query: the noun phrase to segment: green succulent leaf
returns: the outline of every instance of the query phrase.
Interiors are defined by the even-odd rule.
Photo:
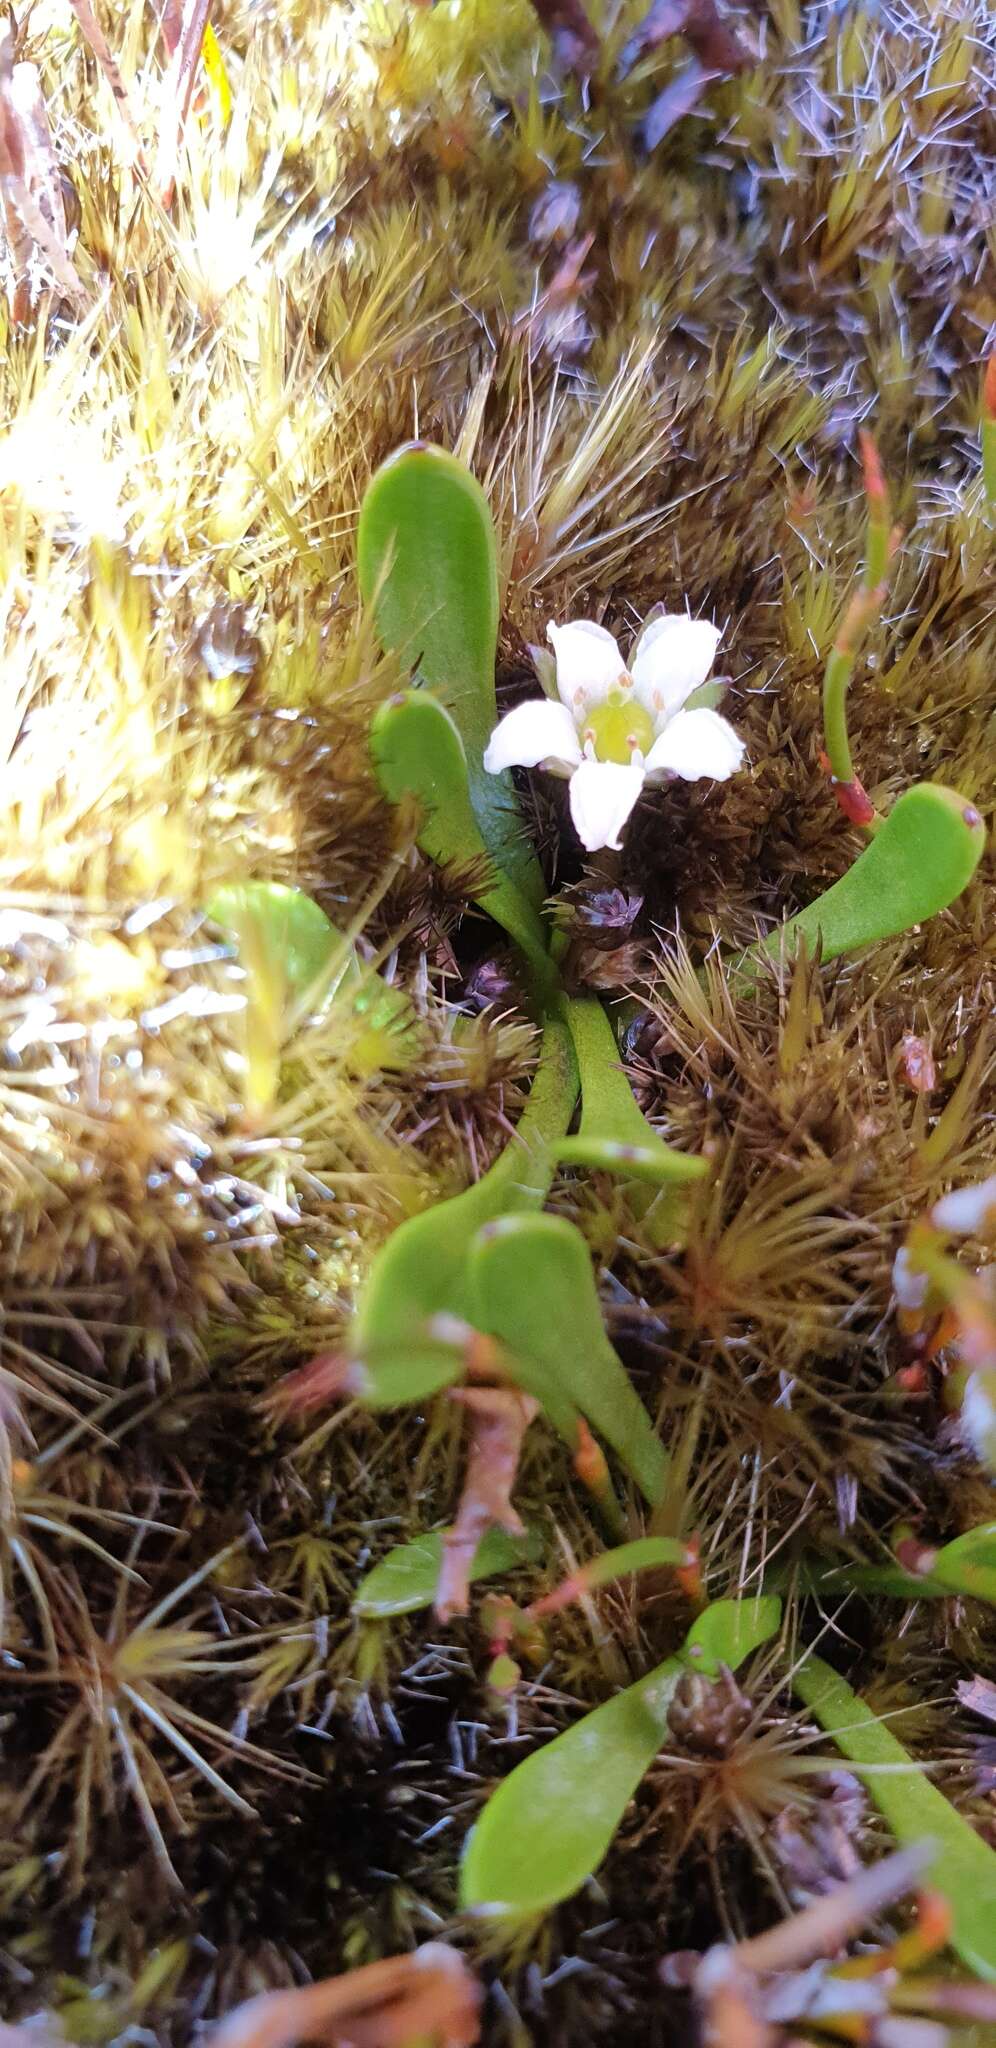
[[[476,1185],[401,1224],[378,1253],[363,1292],[354,1328],[353,1349],[365,1367],[372,1403],[379,1406],[417,1403],[459,1377],[460,1360],[455,1351],[425,1343],[429,1320],[444,1313],[472,1323],[474,1303],[467,1272],[470,1247],[483,1226],[510,1212],[541,1208],[553,1179],[556,1142],[570,1121],[577,1093],[576,1068],[569,1034],[561,1022],[551,1019],[545,1027],[538,1066],[517,1131],[492,1168]]]
[[[483,491],[464,464],[439,447],[414,442],[396,451],[374,475],[362,503],[357,538],[358,575],[363,601],[372,605],[380,640],[420,677],[454,719],[467,755],[470,803],[488,852],[537,909],[543,897],[542,875],[523,831],[511,777],[486,775],[482,755],[496,723],[495,667],[499,606],[496,539],[489,506]]]
[[[363,1345],[355,1383],[356,1397],[367,1407],[376,1412],[388,1412],[423,1403],[462,1378],[465,1370],[464,1351],[455,1330],[452,1335],[435,1337],[425,1323],[414,1327],[403,1337],[381,1341],[371,1340]]]
[[[356,1034],[348,1049],[354,1070],[395,1069],[407,1065],[418,1047],[418,1023],[409,998],[360,963],[350,942],[333,926],[318,904],[302,890],[269,881],[252,880],[220,887],[206,905],[206,915],[232,935],[246,978],[246,1049],[249,1073],[248,1094],[253,1106],[267,1106],[277,1093],[282,1049],[305,1018],[342,994],[365,1028]]]
[[[353,1614],[362,1619],[386,1619],[430,1608],[434,1601],[442,1562],[445,1531],[436,1529],[392,1550],[371,1569],[362,1580],[353,1602]],[[472,1583],[509,1571],[524,1563],[535,1561],[540,1551],[539,1532],[531,1531],[524,1536],[514,1536],[494,1527],[482,1537],[469,1571]]]
[[[964,1962],[987,1980],[996,1982],[996,1854],[925,1774],[887,1726],[832,1668],[813,1654],[802,1659],[792,1677],[793,1687],[841,1752],[866,1775],[867,1790],[902,1846],[929,1840],[937,1847],[927,1879],[947,1900],[954,1916],[951,1943]]]
[[[897,1564],[877,1566],[846,1563],[841,1566],[819,1569],[809,1575],[813,1587],[828,1593],[843,1588],[909,1599],[959,1596],[978,1599],[996,1606],[996,1523],[986,1523],[968,1531],[932,1553],[929,1571],[910,1573]]]
[[[411,801],[418,809],[417,841],[422,850],[439,865],[455,864],[481,877],[473,889],[476,902],[506,930],[527,957],[538,994],[549,997],[554,987],[554,973],[547,953],[547,934],[536,909],[514,880],[497,868],[485,843],[471,802],[466,754],[455,721],[430,694],[416,689],[390,699],[376,712],[371,729],[371,746],[378,779],[387,798],[396,805]]]
[[[803,1564],[800,1581],[803,1592],[827,1594],[853,1591],[866,1594],[907,1599],[950,1597],[950,1590],[930,1574],[910,1574],[898,1565],[867,1565],[851,1561],[831,1567],[814,1560]]]
[[[502,1341],[514,1366],[522,1368],[522,1384],[539,1399],[558,1427],[558,1405],[564,1401],[580,1411],[615,1452],[648,1501],[655,1504],[661,1498],[666,1474],[666,1458],[649,1416],[606,1335],[589,1252],[581,1233],[566,1219],[545,1215],[504,1216],[479,1232],[471,1249],[469,1267],[473,1323]]]
[[[792,957],[802,940],[812,954],[819,943],[822,959],[828,961],[909,930],[942,911],[962,893],[977,868],[985,843],[985,828],[977,811],[960,795],[937,784],[919,784],[904,793],[846,874],[819,898],[731,964],[733,974],[753,975],[765,955]]]
[[[298,889],[262,879],[220,886],[207,905],[207,916],[233,933],[248,974],[265,976],[270,985],[266,992],[282,1012],[305,1001],[313,1007],[326,990],[337,959],[344,967],[351,949],[315,901]]]
[[[711,1602],[693,1622],[683,1646],[683,1654],[692,1668],[711,1678],[718,1676],[722,1665],[734,1671],[755,1650],[775,1635],[781,1623],[781,1599],[775,1596],[767,1595],[755,1598],[724,1599]]]
[[[565,1138],[558,1147],[559,1164],[588,1166],[661,1187],[689,1184],[708,1174],[708,1161],[681,1153],[667,1145],[651,1127],[637,1105],[619,1060],[619,1052],[610,1022],[600,1002],[591,998],[568,1001],[566,1011],[578,1061],[582,1095],[580,1128],[576,1135]]]
[[[620,1579],[643,1571],[679,1567],[685,1563],[688,1555],[687,1546],[676,1538],[643,1537],[607,1550],[587,1562],[580,1570],[586,1589],[600,1588],[615,1583]]]
[[[353,1016],[364,1025],[349,1046],[349,1059],[352,1070],[360,1076],[377,1072],[401,1072],[411,1067],[418,1057],[424,1038],[417,1013],[407,993],[385,982],[380,974],[366,966],[354,955],[343,978],[343,991],[348,993]]]
[[[682,1651],[528,1756],[493,1793],[468,1840],[461,1869],[460,1906],[481,1909],[512,1919],[547,1911],[581,1887],[603,1861],[627,1805],[667,1737],[667,1712],[680,1676],[689,1668],[715,1678],[722,1663],[733,1669],[777,1631],[781,1616],[781,1601],[767,1596],[752,1602],[721,1601],[706,1609],[689,1632]]]
[[[931,1566],[931,1575],[952,1592],[996,1604],[996,1521],[968,1530],[938,1550]]]

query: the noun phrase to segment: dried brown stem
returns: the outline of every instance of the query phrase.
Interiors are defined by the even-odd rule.
[[[414,1954],[383,1960],[352,1972],[299,1989],[270,1992],[244,2003],[225,2019],[210,2038],[209,2048],[289,2048],[297,2042],[321,2043],[326,2048],[399,2048],[415,2039],[435,2043],[440,2048],[470,2048],[478,2039],[478,1988],[462,1960],[443,1944],[428,1944]]]
[[[435,1603],[436,1615],[442,1622],[468,1610],[471,1563],[481,1540],[489,1528],[496,1525],[511,1534],[521,1534],[523,1525],[510,1500],[526,1430],[540,1409],[534,1398],[509,1390],[490,1388],[457,1388],[449,1396],[471,1410],[471,1433],[466,1476],[456,1520],[446,1535]]]

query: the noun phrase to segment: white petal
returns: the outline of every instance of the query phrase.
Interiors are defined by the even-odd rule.
[[[581,620],[559,627],[551,623],[546,631],[555,652],[557,669],[557,686],[562,702],[578,715],[605,700],[611,687],[619,682],[626,672],[617,643],[607,630],[593,622]]]
[[[986,1228],[996,1207],[996,1175],[982,1182],[951,1190],[934,1204],[931,1213],[931,1220],[936,1227],[961,1235],[973,1235]]]
[[[496,774],[513,764],[530,768],[550,760],[569,769],[581,761],[582,755],[581,745],[573,719],[564,704],[546,699],[535,699],[521,704],[506,715],[492,734],[482,759],[485,772]]]
[[[618,850],[620,845],[619,835],[637,802],[645,779],[642,768],[585,759],[573,775],[570,784],[570,807],[574,826],[586,850],[592,852],[607,847]]]
[[[912,1264],[908,1250],[903,1246],[897,1253],[893,1264],[892,1275],[893,1288],[898,1306],[902,1309],[912,1312],[921,1310],[926,1302],[929,1285],[928,1276],[917,1270]]]
[[[692,620],[684,615],[665,615],[650,624],[639,637],[632,661],[632,672],[635,691],[642,704],[657,718],[675,713],[710,674],[721,635],[719,629],[704,620]]]
[[[996,1456],[996,1375],[992,1371],[974,1370],[967,1378],[961,1400],[960,1417],[961,1428],[981,1462],[991,1467]]]
[[[710,709],[703,708],[690,711],[682,711],[669,721],[646,757],[646,772],[655,775],[667,770],[689,781],[706,778],[722,781],[727,779],[741,767],[745,751],[743,743],[727,721]]]

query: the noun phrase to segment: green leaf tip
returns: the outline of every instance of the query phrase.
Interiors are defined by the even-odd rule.
[[[371,480],[361,506],[357,538],[357,565],[362,600],[372,606],[379,638],[424,683],[454,720],[466,752],[470,804],[488,853],[538,910],[543,894],[542,877],[534,853],[523,831],[510,775],[490,776],[483,769],[483,754],[496,723],[495,663],[499,618],[497,546],[486,494],[463,463],[439,447],[417,441],[395,450]]]
[[[565,1219],[545,1214],[502,1217],[478,1235],[471,1250],[469,1273],[473,1304],[472,1321],[504,1344],[512,1364],[522,1370],[522,1384],[541,1401],[553,1424],[567,1431],[577,1410],[609,1444],[651,1505],[661,1499],[667,1462],[651,1420],[606,1334],[588,1247],[578,1228]]]
[[[496,721],[494,663],[499,621],[497,554],[491,512],[483,490],[463,463],[436,445],[414,441],[395,450],[373,476],[362,503],[357,534],[357,565],[362,601],[373,606],[381,640],[420,674],[453,714],[469,748],[482,753]]]
[[[445,1530],[434,1530],[392,1550],[365,1575],[354,1597],[352,1611],[358,1619],[389,1619],[429,1608],[434,1602],[442,1561]],[[473,1583],[537,1560],[540,1550],[539,1532],[531,1531],[524,1536],[514,1536],[497,1527],[488,1530],[479,1544],[469,1571]]]
[[[689,1631],[683,1650],[531,1754],[493,1792],[466,1845],[460,1873],[460,1906],[512,1921],[549,1910],[584,1885],[604,1859],[630,1799],[668,1736],[668,1710],[679,1679],[689,1668],[715,1677],[721,1663],[734,1669],[777,1632],[781,1619],[781,1601],[769,1596],[752,1601],[720,1601],[707,1608]]]
[[[246,979],[245,1046],[248,1072],[247,1097],[252,1108],[264,1108],[273,1101],[279,1084],[282,1049],[311,1011],[323,1011],[341,992],[361,1026],[346,1049],[350,1065],[357,1074],[405,1067],[414,1055],[419,1037],[416,1014],[409,998],[359,961],[352,943],[333,926],[319,905],[301,889],[263,879],[219,886],[206,905],[206,915],[232,935]]]
[[[569,1035],[561,1022],[551,1018],[545,1026],[539,1064],[516,1132],[488,1172],[475,1185],[400,1224],[378,1252],[363,1290],[353,1331],[352,1348],[365,1367],[369,1391],[364,1397],[374,1406],[403,1406],[426,1398],[459,1375],[457,1352],[426,1342],[427,1325],[441,1312],[471,1322],[473,1306],[467,1271],[471,1244],[483,1226],[510,1212],[542,1207],[554,1175],[554,1145],[569,1123],[577,1095],[576,1068]]]
[[[976,1599],[996,1607],[996,1521],[970,1528],[942,1547],[920,1546],[923,1562],[915,1571],[905,1568],[899,1561],[881,1566],[847,1562],[837,1566],[811,1567],[807,1576],[814,1589],[824,1592],[849,1588],[870,1595],[879,1594],[908,1600],[959,1597]]]
[[[466,752],[457,723],[429,692],[415,689],[389,698],[376,712],[371,727],[371,749],[377,778],[384,793],[392,804],[413,803],[417,810],[417,844],[438,865],[455,864],[475,872],[474,900],[508,932],[527,958],[535,987],[541,995],[552,995],[555,976],[547,951],[547,934],[536,910],[514,880],[497,867],[484,840],[471,799]]]
[[[273,976],[280,997],[303,998],[321,993],[338,952],[345,961],[349,950],[347,941],[338,933],[315,900],[298,888],[262,879],[219,886],[205,906],[207,917],[232,933],[247,973],[256,978],[264,970]]]
[[[870,1796],[902,1846],[929,1841],[937,1846],[927,1875],[931,1885],[945,1897],[953,1911],[951,1945],[966,1964],[987,1981],[996,1981],[996,1853],[930,1780],[892,1732],[842,1677],[820,1658],[810,1653],[800,1661],[792,1676],[793,1688],[843,1754],[863,1772]]]
[[[601,1003],[594,999],[573,999],[566,1004],[566,1013],[578,1060],[582,1094],[580,1130],[565,1139],[558,1146],[558,1163],[569,1166],[587,1166],[658,1186],[678,1186],[702,1179],[710,1173],[709,1163],[703,1158],[678,1152],[659,1137],[640,1111],[620,1062],[620,1056],[609,1019]]]
[[[753,1598],[715,1600],[708,1605],[692,1624],[685,1641],[684,1653],[694,1668],[711,1678],[718,1676],[722,1665],[735,1669],[757,1648],[776,1634],[781,1622],[781,1599],[774,1595],[764,1595]]]
[[[850,954],[876,942],[902,934],[946,909],[963,892],[975,873],[986,842],[985,826],[977,809],[960,794],[937,784],[919,784],[903,793],[864,850],[843,877],[805,909],[730,964],[733,977],[753,974],[764,957],[792,956],[802,941],[812,953],[818,944],[824,961]]]

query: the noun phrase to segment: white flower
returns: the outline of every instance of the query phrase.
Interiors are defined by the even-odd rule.
[[[929,1277],[916,1268],[906,1247],[901,1247],[894,1260],[892,1272],[893,1289],[898,1307],[911,1313],[919,1312],[925,1305],[929,1287]]]
[[[931,1213],[931,1220],[937,1228],[959,1235],[975,1235],[987,1229],[996,1217],[996,1175],[981,1182],[951,1190],[934,1204]]]
[[[644,785],[669,778],[726,780],[741,766],[745,747],[730,725],[711,708],[684,709],[687,699],[704,683],[712,666],[720,635],[714,625],[682,615],[666,615],[651,622],[637,641],[628,672],[614,637],[598,624],[583,620],[547,630],[555,652],[558,698],[531,699],[505,715],[492,735],[484,756],[484,770],[496,774],[511,766],[540,767],[570,778],[570,807],[575,828],[587,851],[620,847],[620,836]]]

